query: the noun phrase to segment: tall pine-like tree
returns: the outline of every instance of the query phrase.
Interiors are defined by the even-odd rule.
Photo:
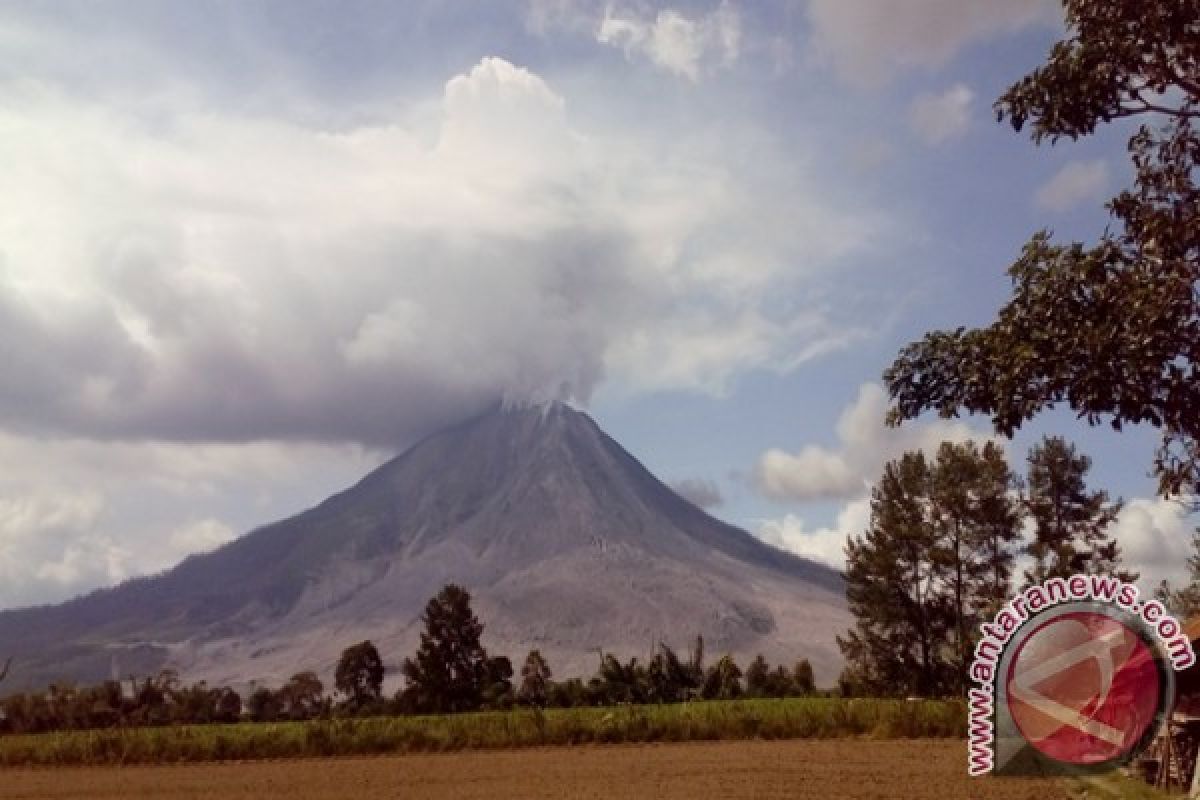
[[[1015,481],[1000,448],[989,441],[981,450],[972,440],[961,443],[943,442],[931,472],[930,498],[931,522],[939,535],[930,556],[944,565],[947,595],[953,620],[952,632],[954,653],[951,659],[956,683],[950,687],[956,693],[964,689],[980,621],[1008,594],[1013,561],[1019,548],[1021,514],[1017,499],[1009,493]]]
[[[471,609],[469,592],[457,585],[446,585],[426,606],[421,619],[425,626],[415,658],[405,660],[402,669],[407,685],[401,695],[401,705],[412,710],[429,713],[449,713],[479,709],[485,700],[498,693],[496,683],[504,683],[512,674],[512,666],[489,658],[481,642],[483,626]]]
[[[1065,578],[1077,573],[1111,574],[1128,581],[1135,580],[1138,575],[1120,570],[1121,553],[1118,544],[1107,531],[1122,507],[1121,501],[1111,502],[1106,491],[1089,491],[1086,480],[1092,461],[1063,438],[1050,436],[1031,449],[1028,458],[1026,507],[1034,525],[1034,538],[1027,549],[1034,563],[1025,573],[1026,584],[1039,583],[1054,577]]]
[[[856,621],[855,627],[837,640],[846,660],[850,683],[871,693],[932,695],[942,692],[947,671],[942,649],[953,625],[945,587],[945,561],[937,557],[938,533],[930,518],[931,469],[923,454],[916,451],[886,465],[882,477],[872,493],[870,525],[864,534],[850,538],[846,546],[847,566],[846,577],[848,606]]]
[[[942,443],[932,464],[920,453],[909,453],[887,465],[872,497],[870,528],[861,536],[851,538],[847,545],[847,598],[857,626],[838,641],[849,666],[842,684],[858,692],[880,693],[957,694],[963,691],[980,620],[1006,598],[1021,536],[1021,508],[1012,490],[1016,482],[998,445]]]
[[[987,442],[982,449],[976,484],[977,497],[976,502],[977,526],[974,532],[975,562],[972,568],[975,595],[976,613],[986,618],[993,616],[1010,597],[1016,560],[1024,545],[1022,527],[1025,516],[1017,492],[1020,487],[1020,481],[1011,469],[1001,448],[993,442]]]

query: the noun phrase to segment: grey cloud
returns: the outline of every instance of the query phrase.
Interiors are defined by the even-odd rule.
[[[173,565],[190,553],[211,548],[234,535],[291,514],[352,483],[384,458],[384,454],[352,446],[285,443],[222,444],[115,442],[21,436],[0,432],[0,451],[6,455],[0,466],[0,609],[59,600],[136,575],[154,573]]]
[[[111,107],[77,102],[42,86],[20,89],[0,112],[0,144],[27,164],[0,202],[0,214],[19,216],[32,196],[55,210],[3,244],[4,273],[0,274],[0,322],[9,368],[0,387],[0,428],[58,435],[182,441],[323,440],[394,446],[508,398],[566,397],[584,403],[603,380],[657,388],[718,389],[738,370],[787,369],[849,341],[843,326],[822,311],[772,303],[772,299],[869,238],[869,228],[807,196],[773,157],[761,175],[721,161],[738,140],[704,137],[686,149],[649,131],[636,149],[603,133],[572,130],[565,101],[537,75],[498,59],[488,58],[447,82],[441,105],[420,106],[429,119],[363,126],[335,134],[292,122],[194,110],[185,100],[163,124],[151,125]],[[790,192],[789,215],[772,210],[778,191]],[[804,251],[810,268],[797,271],[791,255]]]
[[[217,293],[184,298],[154,283],[161,277],[150,269],[137,287],[126,277],[109,288],[121,292],[121,302],[147,321],[156,345],[144,345],[122,328],[115,313],[101,305],[55,322],[43,319],[0,292],[0,327],[9,350],[10,378],[0,386],[0,413],[9,427],[115,438],[154,438],[184,440],[246,440],[256,438],[300,438],[394,444],[498,402],[505,394],[530,397],[561,392],[585,401],[604,374],[604,345],[638,304],[636,289],[625,275],[622,236],[572,229],[553,234],[534,244],[495,237],[465,249],[446,245],[388,250],[384,258],[401,266],[372,292],[351,284],[322,291],[292,287],[287,309],[245,316],[230,311],[240,300]],[[396,320],[406,308],[414,310],[410,321]]]

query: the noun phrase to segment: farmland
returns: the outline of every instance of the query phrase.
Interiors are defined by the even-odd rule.
[[[989,800],[1066,800],[1069,796],[1061,784],[1044,780],[968,778],[965,773],[965,749],[961,741],[941,739],[882,740],[854,739],[672,743],[424,754],[384,757],[117,768],[97,767],[4,770],[5,797],[26,800],[149,798],[203,800],[247,800],[284,795],[295,800],[406,798],[413,800],[479,800],[496,797],[545,798],[655,798],[661,800],[702,798],[878,799],[902,797],[918,800],[965,797]]]
[[[74,731],[0,737],[0,766],[121,765],[271,759],[322,756],[374,755],[567,745],[864,736],[878,739],[965,737],[965,710],[960,702],[819,698],[795,698],[780,700],[738,700],[665,705],[511,711],[435,716],[372,717],[285,723],[251,723]]]

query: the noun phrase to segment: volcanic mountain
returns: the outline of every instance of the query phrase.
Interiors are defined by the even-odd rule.
[[[135,580],[55,606],[0,612],[0,656],[16,656],[6,690],[41,685],[53,680],[92,681],[174,667],[185,680],[207,679],[211,684],[277,683],[306,668],[328,677],[343,647],[370,638],[392,667],[415,650],[424,603],[445,583],[456,582],[472,592],[488,648],[519,662],[530,648],[540,648],[559,677],[592,674],[600,651],[645,658],[660,640],[683,648],[703,634],[709,654],[731,652],[744,664],[758,652],[781,664],[808,657],[822,681],[834,678],[839,660],[833,636],[849,626],[840,573],[766,545],[750,534],[711,517],[660,482],[584,413],[557,404],[516,410],[499,409],[430,436],[344,491],[296,516],[255,530],[213,552],[190,557],[164,574]]]

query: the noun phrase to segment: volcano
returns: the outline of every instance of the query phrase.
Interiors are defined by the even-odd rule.
[[[832,681],[840,664],[834,637],[850,625],[839,572],[771,547],[745,531],[719,521],[670,490],[581,411],[554,404],[520,409],[498,409],[424,439],[347,490],[296,516],[255,530],[212,552],[190,557],[166,573],[134,580],[54,606],[0,612],[0,656],[15,655],[6,690],[40,686],[58,680],[89,682],[175,668],[184,679],[223,685],[276,684],[307,668],[329,678],[342,648],[367,638],[375,642],[391,668],[416,649],[423,605],[443,585],[452,581],[471,591],[489,650],[519,662],[530,648],[540,648],[558,677],[588,676],[596,669],[599,652],[646,658],[660,641],[682,648],[702,634],[709,654],[732,653],[744,666],[756,653],[789,665],[802,656],[812,661],[819,680]]]

